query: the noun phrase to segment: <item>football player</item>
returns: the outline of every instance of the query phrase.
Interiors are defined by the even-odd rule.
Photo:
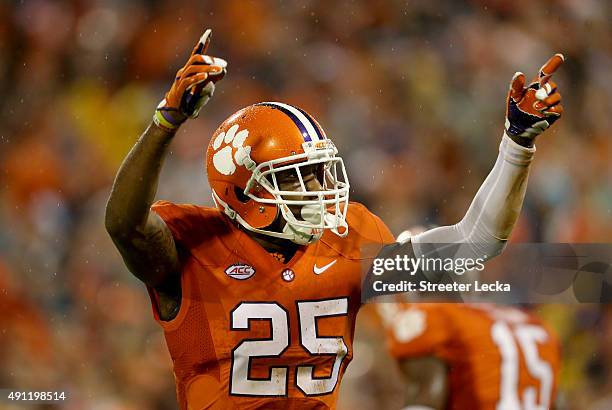
[[[349,183],[341,156],[318,122],[302,109],[279,102],[253,104],[231,115],[212,135],[206,155],[206,168],[216,208],[162,201],[154,202],[160,170],[176,131],[185,120],[196,117],[227,70],[225,60],[206,55],[211,33],[206,31],[155,112],[153,121],[131,150],[118,171],[106,209],[106,227],[130,271],[148,286],[156,319],[163,329],[173,363],[179,404],[182,409],[222,408],[334,408],[342,375],[351,359],[355,318],[361,303],[362,264],[372,260],[384,245],[395,243],[393,236],[383,222],[360,204],[349,202]],[[429,231],[414,239],[415,243],[462,242],[482,246],[468,246],[478,256],[485,251],[489,257],[501,251],[520,210],[535,138],[561,115],[560,97],[549,77],[563,61],[558,54],[544,66],[537,80],[526,88],[523,74],[514,77],[509,98],[507,120],[497,162],[475,198],[465,218],[456,225]],[[411,249],[411,242],[401,245]]]
[[[560,361],[560,345],[555,335],[534,313],[511,307],[502,307],[489,304],[405,303],[380,303],[377,307],[387,330],[389,351],[397,361],[404,376],[405,410],[459,409],[506,410],[536,409],[543,410],[554,408]]]

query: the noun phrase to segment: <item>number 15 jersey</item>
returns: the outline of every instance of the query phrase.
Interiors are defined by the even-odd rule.
[[[437,303],[387,304],[377,305],[388,330],[388,345],[391,355],[400,361],[417,357],[435,356],[447,363],[449,392],[447,409],[509,410],[546,409],[553,408],[560,365],[560,345],[556,336],[534,313],[511,307],[488,304],[459,304]]]
[[[178,400],[181,410],[220,409],[326,409],[335,407],[341,378],[352,357],[352,345],[356,315],[361,303],[362,272],[366,272],[371,262],[383,245],[394,242],[394,238],[382,221],[360,204],[350,203],[347,215],[349,233],[344,239],[327,231],[317,243],[300,248],[290,261],[282,264],[216,209],[159,201],[151,208],[162,217],[171,231],[177,245],[185,251],[181,271],[182,298],[179,312],[172,321],[160,321],[157,309],[155,292],[150,288],[155,318],[164,330],[167,344],[173,362]]]

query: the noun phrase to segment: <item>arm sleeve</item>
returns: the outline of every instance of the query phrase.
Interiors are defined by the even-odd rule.
[[[504,134],[495,165],[478,191],[463,219],[455,225],[440,227],[426,231],[411,238],[416,257],[435,255],[456,258],[480,258],[487,260],[501,253],[519,216],[525,194],[530,164],[535,152],[535,147],[529,148],[517,144]]]

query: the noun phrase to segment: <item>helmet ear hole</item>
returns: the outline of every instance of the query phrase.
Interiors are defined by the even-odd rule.
[[[239,186],[234,186],[234,193],[237,199],[243,203],[245,203],[249,201],[251,199],[246,195],[244,194],[243,190],[238,187]]]

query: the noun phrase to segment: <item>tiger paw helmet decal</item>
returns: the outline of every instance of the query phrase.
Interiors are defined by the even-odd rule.
[[[217,171],[224,175],[232,175],[235,173],[237,166],[245,166],[249,161],[249,157],[251,150],[251,146],[243,146],[249,132],[246,128],[239,131],[239,125],[235,124],[226,132],[222,132],[217,136],[213,142],[213,148],[215,151],[213,155],[213,164]]]

